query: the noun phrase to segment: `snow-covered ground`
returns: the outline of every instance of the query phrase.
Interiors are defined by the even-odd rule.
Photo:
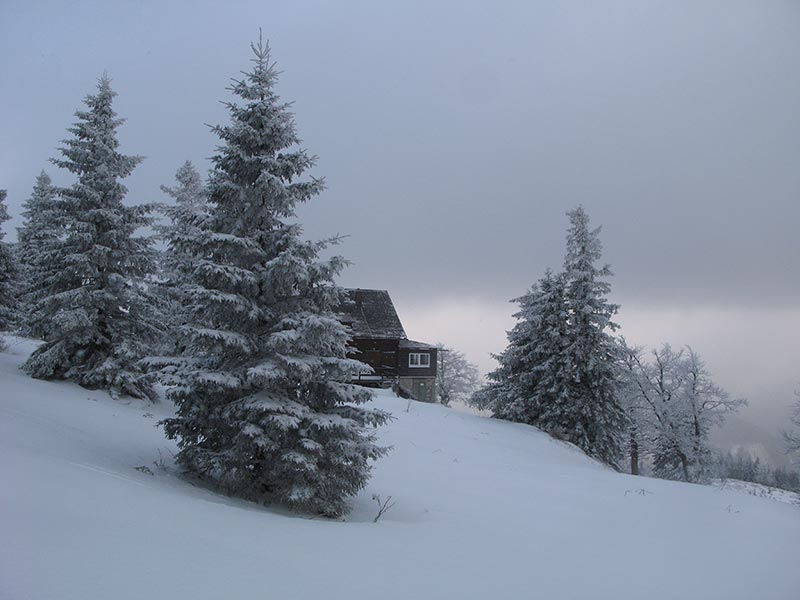
[[[175,448],[154,424],[170,411],[169,405],[119,401],[69,384],[32,381],[17,369],[31,343],[12,340],[11,354],[0,354],[0,594],[2,600],[285,599],[522,599],[795,599],[800,597],[800,508],[730,490],[619,475],[589,460],[574,449],[530,427],[487,419],[433,405],[411,404],[382,392],[376,404],[393,411],[397,419],[384,429],[381,438],[395,449],[376,466],[370,486],[354,499],[352,514],[344,522],[309,518],[232,499],[191,485],[176,474],[170,454]],[[376,524],[374,494],[391,496],[396,505]]]
[[[800,506],[800,494],[790,491],[761,484],[731,479],[716,479],[711,483],[719,489],[732,490],[763,498],[767,498],[777,501]]]

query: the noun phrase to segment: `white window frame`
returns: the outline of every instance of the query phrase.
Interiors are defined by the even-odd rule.
[[[409,353],[409,368],[430,368],[431,364],[430,353]],[[422,364],[424,356],[426,364]],[[417,364],[414,364],[415,359]]]

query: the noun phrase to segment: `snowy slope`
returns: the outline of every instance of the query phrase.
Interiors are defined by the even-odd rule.
[[[800,508],[732,491],[615,474],[531,427],[485,419],[437,406],[414,403],[407,414],[406,402],[383,392],[376,403],[393,411],[397,418],[382,434],[395,450],[376,467],[371,485],[355,499],[352,515],[344,522],[307,518],[217,495],[181,480],[171,465],[172,446],[154,424],[170,410],[167,404],[124,403],[72,385],[29,380],[16,368],[30,349],[29,342],[16,342],[9,354],[0,354],[0,596],[3,600],[250,599],[375,598],[379,599],[510,598],[576,599],[795,599],[800,597]],[[374,494],[392,495],[396,505],[375,525]],[[157,468],[160,449],[168,469]],[[154,475],[134,469],[149,466]]]

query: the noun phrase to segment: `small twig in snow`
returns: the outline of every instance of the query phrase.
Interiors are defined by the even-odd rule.
[[[161,471],[165,473],[169,470],[168,469],[163,456],[161,449],[157,449],[159,456],[158,460],[153,461],[154,466]]]
[[[636,490],[626,490],[624,494],[625,497],[629,494],[637,494],[643,496],[647,495],[648,494],[652,494],[654,493],[650,491],[643,488]]]
[[[379,511],[373,521],[376,524],[381,517],[386,512],[392,507],[394,506],[394,502],[391,502],[393,496],[388,496],[385,501],[382,502],[379,494],[373,494],[372,499],[376,501],[379,507]]]

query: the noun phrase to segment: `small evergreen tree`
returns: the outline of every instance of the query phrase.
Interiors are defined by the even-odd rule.
[[[254,67],[230,88],[240,102],[229,102],[230,124],[213,128],[221,140],[208,184],[209,214],[200,231],[175,241],[175,246],[197,261],[183,293],[191,300],[191,321],[177,331],[187,349],[186,356],[167,362],[163,372],[178,410],[176,417],[163,421],[168,436],[179,441],[178,461],[186,470],[232,493],[254,499],[275,499],[297,509],[337,516],[347,511],[346,499],[365,486],[371,470],[370,461],[384,454],[371,428],[387,421],[387,413],[359,406],[371,399],[371,391],[350,384],[353,373],[364,370],[361,363],[347,358],[348,332],[332,313],[345,297],[333,281],[345,263],[341,258],[319,259],[319,253],[327,244],[302,241],[300,227],[294,223],[295,207],[323,190],[322,179],[299,179],[315,162],[299,145],[292,114],[275,93],[277,71],[269,59],[268,45],[252,45]]]
[[[559,406],[557,419],[571,441],[589,454],[614,467],[620,455],[626,418],[618,399],[622,358],[619,345],[611,333],[617,327],[612,318],[619,308],[606,300],[611,287],[605,279],[612,274],[608,265],[598,267],[596,263],[602,258],[602,247],[598,229],[589,229],[589,217],[581,206],[567,213],[571,222],[567,237],[567,250],[564,263],[564,273],[566,280],[565,297],[569,320],[567,347],[571,367],[569,401],[562,402]]]
[[[10,246],[4,240],[5,234],[2,229],[2,225],[10,219],[7,210],[5,200],[7,194],[6,190],[0,190],[0,331],[9,330],[13,325],[15,320],[16,298],[15,290],[18,272],[14,255]]]
[[[156,228],[160,236],[168,245],[163,257],[162,274],[170,287],[177,287],[181,281],[190,275],[193,264],[192,256],[181,250],[181,244],[195,237],[208,210],[205,188],[201,176],[190,161],[186,161],[177,171],[175,177],[178,186],[172,187],[162,185],[160,189],[174,200],[174,204],[161,206],[161,208],[169,222]]]
[[[470,404],[482,410],[489,410],[493,417],[533,424],[538,416],[538,404],[535,397],[535,382],[526,386],[526,379],[531,379],[525,357],[526,349],[534,343],[534,327],[527,308],[535,303],[534,299],[540,292],[535,284],[527,294],[511,301],[519,304],[520,310],[513,315],[518,321],[507,334],[508,344],[505,350],[499,354],[491,354],[498,363],[498,367],[487,374],[488,385],[474,392],[470,399]]]
[[[149,223],[148,207],[123,205],[126,189],[118,180],[128,177],[142,158],[119,154],[116,130],[124,120],[117,118],[112,106],[114,96],[109,79],[104,75],[98,82],[97,93],[84,99],[88,110],[76,112],[77,121],[70,131],[73,135],[60,150],[63,158],[53,160],[54,164],[68,170],[78,178],[75,184],[58,190],[66,234],[53,255],[53,270],[41,284],[47,295],[40,301],[32,329],[45,333],[45,343],[37,349],[23,366],[33,377],[48,379],[67,379],[89,388],[104,388],[115,394],[154,398],[151,383],[138,367],[137,362],[147,350],[147,344],[157,332],[152,299],[140,281],[153,268],[150,240],[133,236],[136,229]]]
[[[161,190],[173,199],[174,204],[160,204],[160,209],[167,218],[169,222],[156,226],[159,238],[166,243],[166,248],[160,253],[159,272],[156,278],[157,287],[162,294],[164,309],[172,323],[181,324],[188,320],[190,299],[181,292],[181,287],[191,276],[195,263],[191,255],[182,248],[185,244],[196,237],[208,212],[208,206],[205,189],[201,176],[190,161],[186,161],[176,172],[176,187],[161,186]],[[175,340],[168,339],[164,346],[170,354]]]
[[[487,376],[491,383],[473,396],[472,405],[490,409],[495,417],[535,425],[547,431],[556,432],[562,429],[558,418],[561,404],[568,400],[567,374],[569,365],[564,362],[567,357],[565,350],[567,318],[564,294],[565,281],[562,275],[554,275],[549,269],[543,278],[524,296],[515,300],[520,306],[520,310],[514,315],[518,322],[508,334],[508,345],[505,351],[495,357],[499,364],[499,368]]]
[[[64,236],[63,217],[57,198],[57,191],[44,169],[37,177],[31,196],[24,204],[23,225],[18,230],[17,256],[22,276],[21,280],[20,300],[22,307],[19,322],[21,333],[42,339],[45,335],[42,326],[45,320],[39,312],[42,308],[41,302],[48,295],[46,285],[52,280],[58,265],[58,250]]]

